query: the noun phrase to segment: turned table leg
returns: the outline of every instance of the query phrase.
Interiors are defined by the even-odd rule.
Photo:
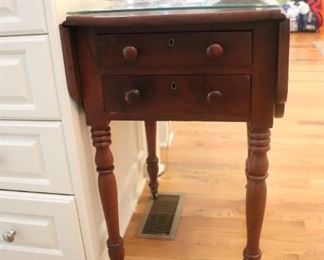
[[[245,172],[247,175],[248,168],[248,164],[250,153],[250,131],[249,122],[246,123],[247,135],[247,157],[245,165]]]
[[[246,204],[247,239],[247,244],[244,250],[244,260],[260,260],[262,253],[260,249],[259,242],[263,222],[266,200],[266,196],[267,190],[265,181],[268,175],[267,171],[268,169],[268,163],[267,152],[270,148],[270,133],[269,129],[255,129],[249,128],[249,155],[247,161],[247,167],[246,171],[247,181]]]
[[[156,154],[156,135],[157,133],[156,128],[157,126],[156,121],[145,121],[146,136],[147,142],[148,153],[147,162],[147,169],[149,176],[150,180],[149,184],[153,198],[157,198],[158,194],[158,174],[159,170],[158,163],[158,158]]]
[[[98,182],[99,190],[103,209],[107,226],[109,237],[107,243],[109,254],[111,260],[124,260],[124,251],[123,240],[120,236],[119,227],[118,210],[118,206],[117,191],[116,180],[113,171],[114,170],[112,153],[110,149],[111,139],[110,127],[108,126],[106,127],[92,127],[91,131],[93,143],[96,149],[95,161],[97,166],[97,172],[99,173]]]

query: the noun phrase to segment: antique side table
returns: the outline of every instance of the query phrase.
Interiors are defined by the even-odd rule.
[[[245,260],[257,260],[262,258],[259,243],[266,201],[266,183],[268,164],[267,153],[270,143],[270,129],[273,125],[273,117],[283,117],[287,94],[289,34],[289,23],[276,5],[271,5],[259,0],[238,1],[232,0],[215,1],[216,0],[189,6],[180,5],[181,1],[170,1],[175,3],[158,7],[125,6],[118,10],[88,10],[71,14],[60,27],[69,92],[72,98],[81,103],[85,111],[87,124],[91,127],[93,144],[96,148],[95,160],[99,177],[98,184],[109,235],[107,243],[110,259],[115,260],[124,260],[123,240],[120,236],[119,229],[116,183],[113,171],[113,157],[110,150],[111,138],[109,123],[113,120],[145,120],[148,148],[147,168],[150,178],[150,188],[155,199],[158,189],[157,175],[158,171],[158,160],[155,151],[156,120],[178,120],[247,122],[248,130],[248,158],[246,164],[247,187],[246,202],[247,244],[243,254]]]

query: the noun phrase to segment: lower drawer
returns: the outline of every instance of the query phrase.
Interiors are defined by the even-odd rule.
[[[145,119],[150,116],[159,117],[158,115],[163,115],[171,119],[179,115],[186,115],[195,120],[199,120],[204,116],[218,116],[222,115],[229,118],[234,115],[243,115],[248,116],[250,112],[250,104],[251,82],[249,75],[201,75],[195,76],[171,75],[169,76],[104,76],[103,80],[105,112],[115,119],[118,119],[118,115],[136,119]]]
[[[80,260],[85,259],[84,252],[76,209],[74,197],[72,196],[45,194],[41,194],[18,192],[0,191],[0,229],[1,235],[0,242],[0,259],[12,260],[16,259],[23,260],[23,259],[44,260],[50,259],[57,260],[61,259],[72,260]]]

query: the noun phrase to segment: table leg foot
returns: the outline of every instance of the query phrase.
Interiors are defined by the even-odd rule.
[[[107,243],[108,251],[110,253],[108,253],[111,260],[124,260],[124,253],[125,255],[123,242],[122,238],[118,244],[114,244],[108,239]]]
[[[156,154],[156,121],[145,121],[146,137],[147,141],[148,155],[146,162],[147,162],[147,169],[150,180],[149,184],[151,191],[151,193],[154,200],[158,197],[158,175],[159,169],[158,162],[159,162],[158,158]]]
[[[262,254],[262,252],[260,251],[258,251],[260,252],[254,255],[248,253],[246,249],[245,249],[243,253],[243,258],[244,256],[243,260],[261,260]]]
[[[157,157],[153,157],[153,158],[149,156],[147,159],[147,170],[150,178],[150,182],[149,185],[153,199],[157,199],[158,195],[158,180],[157,182],[159,168],[158,167],[158,159]]]

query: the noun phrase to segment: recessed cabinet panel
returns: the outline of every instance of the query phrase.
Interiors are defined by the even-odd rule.
[[[63,135],[62,126],[60,122],[18,122],[0,121],[0,188],[16,190],[59,193],[72,194],[72,190],[70,178],[69,168]]]
[[[72,196],[38,194],[19,192],[0,191],[0,230],[1,234],[0,241],[0,259],[18,260],[22,259],[45,260],[49,259],[58,260],[62,259],[71,260],[80,260],[85,259],[79,226],[74,197]]]
[[[39,0],[2,0],[0,3],[0,35],[11,35],[26,34],[47,33],[47,27],[45,18],[43,1]]]
[[[52,66],[52,61],[50,53],[48,36],[44,35],[38,36],[5,37],[0,39],[0,118],[5,119],[39,119],[48,120],[60,118],[59,108],[55,86],[55,81]]]

